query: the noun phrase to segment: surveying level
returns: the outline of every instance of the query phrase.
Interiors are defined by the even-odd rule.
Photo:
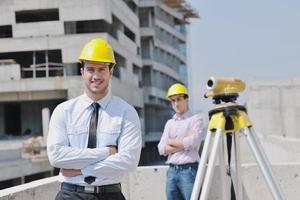
[[[217,78],[211,77],[207,82],[207,89],[209,90],[205,95],[205,97],[213,97],[215,108],[209,111],[209,119],[210,119],[202,153],[191,197],[191,200],[204,200],[208,199],[208,195],[213,175],[214,168],[216,164],[216,159],[219,153],[220,174],[222,187],[222,200],[228,200],[230,196],[232,200],[236,199],[241,200],[243,199],[241,175],[239,136],[245,136],[255,158],[266,183],[274,199],[279,200],[284,200],[285,197],[273,172],[271,166],[254,130],[250,121],[245,107],[237,104],[236,101],[240,92],[244,91],[245,87],[245,83],[241,80],[237,78]],[[231,180],[231,195],[229,193],[229,188],[226,183],[225,179],[228,174],[232,179],[230,163],[231,159],[231,150],[232,142],[233,142],[235,173],[235,184]],[[228,173],[226,169],[224,160],[227,150],[228,170]]]
[[[210,77],[210,78],[207,82],[207,89],[209,90],[205,95],[206,98],[211,96],[215,96],[227,94],[237,94],[245,90],[245,83],[241,80],[237,78],[223,78],[225,77],[218,78]]]

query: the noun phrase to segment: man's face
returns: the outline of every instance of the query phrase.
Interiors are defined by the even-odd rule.
[[[175,96],[171,96],[170,99],[172,106],[174,110],[177,114],[185,114],[183,113],[187,112],[188,106],[188,98],[184,98],[186,97],[183,95],[173,95]]]
[[[109,82],[111,77],[112,77],[113,72],[113,68],[109,69],[108,65],[106,63],[92,62],[85,62],[83,68],[81,68],[81,74],[84,80],[87,95],[91,95],[97,97],[102,97],[106,95],[108,91]]]

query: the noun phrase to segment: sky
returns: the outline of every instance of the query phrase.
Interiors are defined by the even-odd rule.
[[[300,0],[206,0],[187,0],[199,13],[201,19],[194,19],[190,20],[188,46],[188,64],[190,68],[189,75],[190,105],[192,110],[207,112],[212,106],[211,99],[204,99],[203,95],[206,90],[206,81],[212,76],[231,76],[238,77],[245,80],[249,79],[266,80],[285,80],[300,76]]]

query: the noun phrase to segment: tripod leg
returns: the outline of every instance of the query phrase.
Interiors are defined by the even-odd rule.
[[[262,148],[256,135],[254,130],[251,128],[244,128],[244,132],[246,136],[249,145],[257,161],[259,167],[262,173],[271,193],[274,199],[279,200],[284,200],[285,198],[283,192],[280,187],[278,182],[275,177],[270,164]]]
[[[225,163],[224,159],[225,153],[224,155],[225,150],[225,146],[224,142],[225,137],[221,137],[221,141],[220,154],[219,159],[220,175],[222,191],[222,200],[228,200],[229,195],[228,188],[227,184],[225,183],[227,182],[226,179],[227,176],[225,168]]]
[[[213,132],[209,131],[208,130],[205,140],[204,145],[201,156],[198,168],[197,174],[195,178],[195,180],[191,197],[191,200],[198,200],[199,195],[204,176],[203,176],[206,170],[206,164],[209,152],[209,147],[210,145]]]
[[[201,193],[200,198],[200,200],[207,200],[209,191],[214,168],[215,166],[217,153],[220,145],[220,142],[224,134],[222,130],[221,129],[217,129],[215,136],[214,142],[212,148],[211,154],[210,155],[208,164],[207,168],[207,172],[205,176]]]
[[[239,136],[239,132],[238,132],[234,134],[233,133],[234,143],[235,161],[236,179],[236,196],[238,200],[242,200],[243,199],[242,186],[242,180],[241,182],[242,174],[240,156],[240,147]]]

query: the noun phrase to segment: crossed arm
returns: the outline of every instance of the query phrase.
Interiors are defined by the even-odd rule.
[[[181,139],[168,139],[168,143],[166,144],[164,149],[165,153],[169,155],[170,154],[172,154],[176,152],[180,151],[184,148],[183,143]]]
[[[93,149],[85,148],[71,147],[69,144],[63,117],[60,115],[51,119],[49,129],[47,148],[49,159],[51,165],[60,168],[63,175],[68,176],[76,176],[80,175],[87,176],[95,176],[99,178],[108,178],[105,176],[115,176],[128,171],[135,169],[138,163],[141,149],[141,132],[139,119],[136,112],[130,111],[124,119],[124,125],[121,134],[119,138],[118,147],[114,146],[101,147]],[[55,115],[54,111],[53,115]]]
[[[203,136],[202,123],[202,117],[199,115],[195,115],[193,118],[193,122],[188,133],[187,133],[185,137],[181,138],[170,138],[169,136],[170,124],[167,122],[166,126],[159,144],[158,143],[158,148],[160,155],[164,155],[164,156],[168,155],[184,150],[190,150],[197,147],[197,146],[200,142],[201,139],[205,137]]]
[[[64,176],[66,176],[70,177],[82,175],[81,169],[72,169],[62,168],[61,171]],[[107,146],[109,149],[109,156],[118,153],[117,146]]]

